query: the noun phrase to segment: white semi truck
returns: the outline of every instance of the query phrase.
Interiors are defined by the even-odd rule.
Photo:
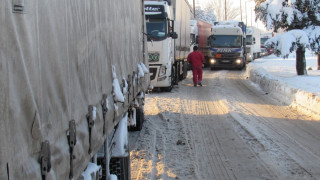
[[[250,62],[260,57],[261,50],[260,35],[260,30],[257,28],[253,27],[249,27],[247,28],[246,39],[246,48],[247,58],[247,62]]]
[[[212,28],[212,34],[208,37],[208,42],[210,45],[211,54],[210,59],[210,66],[212,70],[219,68],[230,68],[243,69],[246,65],[246,47],[245,49],[246,27],[243,22],[233,21],[218,21],[220,22],[215,22]]]
[[[143,117],[143,107],[144,95],[149,86],[148,62],[146,56],[146,38],[143,33],[145,28],[144,8],[143,1],[139,0],[95,1],[90,0],[80,1],[75,0],[65,1],[52,0],[48,1],[30,0],[21,0],[17,1],[2,1],[0,8],[0,47],[1,51],[0,60],[0,143],[0,180],[36,180],[99,179],[109,179],[115,175],[120,179],[130,179],[130,159],[128,145],[128,126],[137,129],[141,128]]]
[[[190,52],[190,6],[186,0],[173,0],[161,1],[144,1],[145,7],[145,12],[147,28],[148,46],[149,65],[151,85],[155,88],[160,88],[165,91],[171,91],[174,85],[186,77],[188,68],[187,57]]]

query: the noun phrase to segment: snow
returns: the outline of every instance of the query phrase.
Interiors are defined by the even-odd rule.
[[[114,101],[119,102],[124,102],[124,96],[121,90],[121,88],[119,82],[117,78],[115,67],[114,65],[112,68],[113,75],[112,73],[113,77],[113,91]]]
[[[295,53],[291,53],[287,59],[280,58],[272,55],[258,59],[248,64],[247,71],[248,76],[250,80],[260,87],[265,91],[274,95],[278,100],[282,102],[290,105],[301,110],[310,112],[313,114],[319,114],[318,110],[320,106],[320,71],[317,70],[317,57],[307,50],[306,55],[306,64],[309,70],[307,70],[308,75],[301,76],[297,76],[295,64],[296,65]]]
[[[144,73],[147,74],[149,73],[149,70],[144,63],[140,63],[140,65]]]
[[[117,176],[112,174],[110,176],[110,180],[118,180]]]
[[[136,109],[134,108],[133,107],[131,116],[128,116],[128,126],[136,126]]]
[[[128,113],[126,113],[126,114],[123,118],[119,123],[117,130],[115,134],[114,142],[116,142],[115,146],[114,150],[113,148],[112,156],[117,157],[123,157],[127,156],[128,150],[128,134],[127,127],[128,117]]]
[[[271,46],[272,43],[274,48],[274,49],[278,50],[281,52],[281,56],[284,57],[288,57],[291,52],[296,50],[297,48],[297,44],[300,44],[304,46],[304,47],[308,47],[309,43],[309,41],[308,37],[304,31],[302,30],[292,30],[280,35],[278,35],[268,40],[265,44],[267,46]]]
[[[95,173],[99,171],[100,168],[101,170],[101,166],[99,166],[93,163],[89,162],[89,163],[85,171],[81,173],[83,174],[80,175],[82,175],[84,180],[92,180],[91,173]]]
[[[139,63],[138,66],[138,76],[139,78],[144,77],[145,74],[149,73],[149,71],[146,66],[142,63]]]

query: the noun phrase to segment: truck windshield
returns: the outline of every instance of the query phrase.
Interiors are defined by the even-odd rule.
[[[210,45],[212,47],[227,47],[234,48],[241,47],[242,42],[241,44],[242,37],[237,35],[213,35],[209,37]]]
[[[265,47],[265,44],[264,46],[265,42],[270,38],[261,38],[261,47]]]
[[[165,39],[167,36],[167,21],[164,19],[149,19],[149,22],[146,23],[148,37],[150,37],[147,39],[151,39],[155,41],[159,41]]]
[[[253,44],[252,35],[248,35],[247,37],[246,35],[246,45],[252,45]]]

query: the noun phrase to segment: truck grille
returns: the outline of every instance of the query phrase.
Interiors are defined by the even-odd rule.
[[[236,58],[240,57],[240,53],[217,53],[216,56],[218,60],[219,59],[238,59]],[[217,54],[218,55],[219,54],[221,54],[221,58],[218,58]]]
[[[156,76],[157,70],[157,68],[155,67],[150,67],[149,70],[151,75],[150,76],[150,80],[154,80]]]

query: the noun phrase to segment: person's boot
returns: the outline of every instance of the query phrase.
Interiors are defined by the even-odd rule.
[[[200,82],[197,84],[200,86],[202,86],[202,83]]]

